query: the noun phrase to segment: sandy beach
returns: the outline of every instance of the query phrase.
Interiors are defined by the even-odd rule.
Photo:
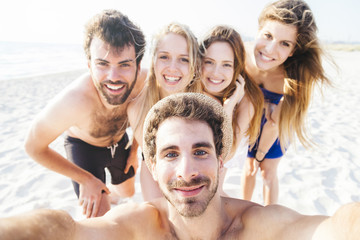
[[[279,203],[305,214],[333,214],[339,206],[352,201],[360,201],[360,146],[360,93],[360,67],[360,51],[347,52],[343,51],[331,51],[330,53],[338,66],[338,71],[327,63],[323,63],[327,72],[335,86],[322,88],[323,96],[317,89],[308,114],[308,125],[313,141],[318,145],[311,149],[305,149],[298,143],[293,144],[281,162],[279,168],[279,178],[280,188]],[[26,133],[33,119],[46,104],[54,96],[73,80],[86,70],[80,70],[71,72],[9,81],[1,81],[0,92],[0,117],[1,121],[0,136],[0,216],[4,217],[39,208],[63,209],[67,211],[76,219],[83,219],[70,179],[46,169],[31,159],[25,152],[23,146]],[[231,196],[240,198],[240,183],[241,167],[229,169],[225,181],[224,190]],[[262,181],[258,175],[253,200],[262,204]],[[139,178],[137,174],[135,196],[124,201],[142,202]],[[63,140],[60,136],[51,146],[64,155]]]

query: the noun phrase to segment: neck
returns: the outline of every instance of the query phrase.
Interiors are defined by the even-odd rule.
[[[222,199],[219,193],[216,193],[205,211],[201,216],[190,218],[184,217],[178,214],[171,204],[169,202],[169,220],[176,235],[178,239],[218,239],[222,234],[223,229],[227,222]]]
[[[160,98],[162,99],[172,94],[166,91],[160,87],[159,91],[160,89]]]

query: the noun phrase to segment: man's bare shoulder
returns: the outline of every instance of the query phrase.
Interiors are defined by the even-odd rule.
[[[113,222],[122,231],[126,230],[132,237],[132,239],[145,239],[151,236],[156,238],[153,239],[159,239],[163,236],[170,232],[168,228],[167,215],[162,209],[161,204],[155,203],[143,202],[145,203],[129,203],[120,205],[112,209],[106,214],[103,218],[110,222]],[[154,237],[159,235],[159,238]]]
[[[70,85],[65,88],[51,100],[47,106],[44,110],[43,113],[47,115],[54,113],[58,117],[64,116],[65,117],[75,117],[81,115],[85,115],[89,112],[93,110],[93,107],[96,103],[98,96],[95,88],[92,82],[90,75],[87,73],[82,75],[73,81]]]
[[[37,133],[42,132],[41,136],[47,135],[51,138],[57,136],[70,127],[76,125],[77,122],[82,122],[83,119],[87,119],[92,109],[90,106],[92,100],[88,97],[91,87],[91,79],[89,74],[84,74],[75,80],[68,86],[55,96],[37,116],[31,128]],[[35,134],[34,137],[38,138],[39,134]]]
[[[85,104],[90,102],[94,100],[98,95],[97,96],[97,91],[95,87],[91,77],[89,73],[85,73],[76,79],[68,86],[61,92],[56,96],[57,99],[62,101],[76,103],[81,104]]]
[[[141,216],[144,220],[146,217],[149,221],[150,219],[154,220],[159,214],[159,210],[151,203],[145,202],[143,203],[128,203],[119,205],[114,208],[105,215],[106,218],[111,219],[116,222],[120,222],[124,220],[125,219],[129,220],[133,219],[137,221],[139,221],[138,217]]]

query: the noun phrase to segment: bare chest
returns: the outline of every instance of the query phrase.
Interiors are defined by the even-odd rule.
[[[128,126],[128,120],[125,109],[124,111],[105,112],[97,111],[93,112],[91,119],[88,126],[89,134],[91,137],[99,139],[107,139],[110,143],[114,143],[120,140],[119,138],[123,135],[125,131]]]

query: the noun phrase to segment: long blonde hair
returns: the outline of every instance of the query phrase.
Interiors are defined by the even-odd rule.
[[[307,134],[305,123],[305,119],[315,85],[318,84],[331,84],[324,71],[321,60],[323,53],[316,34],[317,28],[313,14],[308,5],[303,0],[281,0],[273,3],[264,8],[258,20],[260,30],[267,20],[274,20],[287,25],[291,25],[297,27],[297,35],[296,44],[293,55],[284,62],[285,76],[284,83],[284,99],[280,113],[279,130],[279,138],[283,149],[293,141],[296,133],[300,141],[305,147],[309,147],[311,143]]]
[[[245,93],[250,100],[254,107],[255,112],[250,122],[249,127],[246,132],[246,135],[249,136],[249,142],[251,146],[255,142],[260,132],[260,126],[263,107],[263,96],[261,90],[248,74],[245,68],[245,50],[243,42],[239,33],[229,26],[219,25],[221,26],[216,26],[209,31],[200,44],[200,52],[202,57],[204,57],[206,53],[206,49],[209,48],[212,43],[217,42],[228,42],[232,48],[234,55],[234,74],[231,83],[220,93],[218,98],[222,103],[232,95],[236,87],[236,80],[240,74],[245,79]],[[237,123],[238,109],[238,107],[233,115],[232,123],[234,132],[233,137],[233,143],[236,143],[236,131],[240,129]],[[236,148],[236,144],[232,145]]]
[[[153,38],[152,51],[151,55],[152,57],[149,72],[147,77],[145,89],[146,89],[144,102],[143,100],[140,110],[140,116],[137,120],[135,127],[136,132],[140,126],[141,128],[147,113],[151,108],[155,104],[161,99],[160,92],[160,88],[155,75],[155,69],[156,53],[158,49],[158,46],[164,36],[170,33],[178,34],[186,39],[189,55],[189,74],[194,77],[184,90],[184,92],[201,92],[201,85],[199,77],[200,75],[200,64],[199,49],[196,37],[187,26],[182,24],[176,23],[171,23],[166,26]]]

